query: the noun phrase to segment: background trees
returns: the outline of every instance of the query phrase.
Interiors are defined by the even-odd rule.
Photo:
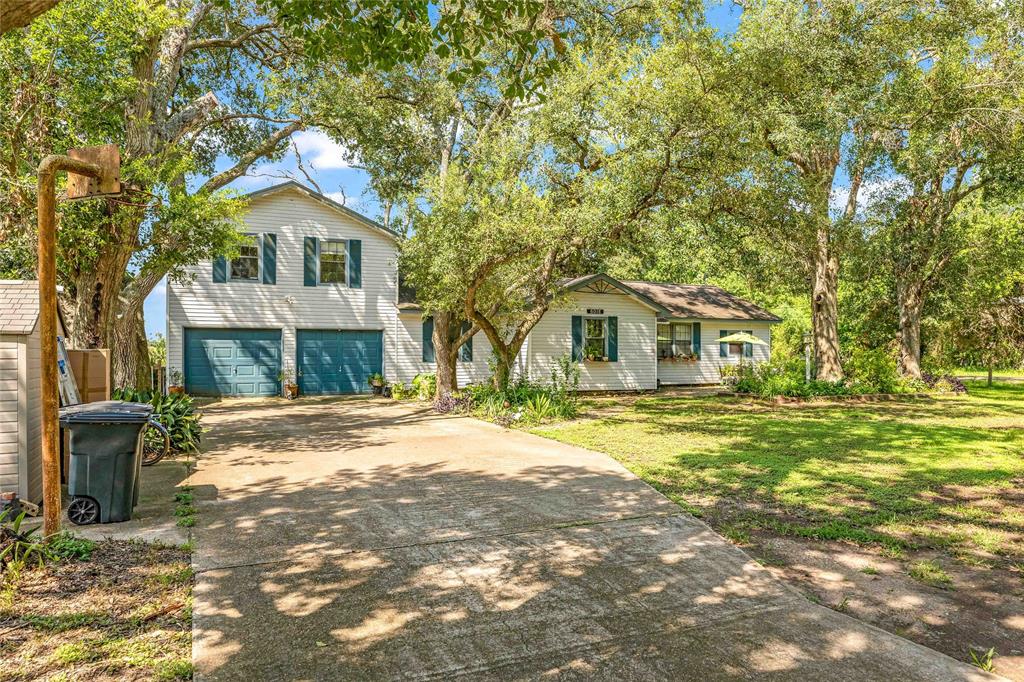
[[[736,34],[718,32],[704,22],[704,4],[661,0],[624,4],[480,0],[432,8],[428,3],[256,2],[64,0],[29,26],[0,36],[0,271],[11,276],[32,276],[35,166],[46,152],[112,141],[121,145],[126,198],[63,206],[59,267],[75,345],[113,347],[116,384],[146,385],[149,376],[141,305],[161,277],[184,278],[186,266],[233,250],[243,203],[225,189],[257,162],[279,158],[293,132],[316,125],[353,151],[350,161],[366,170],[385,223],[408,234],[402,266],[434,324],[443,393],[466,335],[483,330],[495,350],[499,385],[533,324],[557,299],[559,279],[602,269],[624,276],[719,283],[791,313],[784,334],[794,348],[806,319],[811,320],[819,378],[837,379],[850,345],[879,347],[897,341],[901,366],[910,377],[920,374],[922,347],[956,358],[968,357],[947,324],[969,329],[962,311],[1004,310],[1013,286],[991,295],[958,294],[954,283],[984,260],[1008,283],[1015,269],[988,248],[976,225],[997,220],[1009,233],[1021,226],[1014,207],[1022,176],[1022,10],[1012,3],[824,0],[766,0],[744,3]]]

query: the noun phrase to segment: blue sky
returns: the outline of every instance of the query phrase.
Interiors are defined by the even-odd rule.
[[[377,217],[379,206],[366,192],[368,177],[365,172],[350,166],[346,161],[345,150],[334,142],[325,134],[317,130],[307,130],[293,135],[293,140],[303,160],[303,164],[322,192],[350,208],[372,217]],[[251,191],[282,182],[289,178],[308,184],[302,173],[298,170],[294,153],[290,152],[281,162],[255,166],[244,176],[228,186],[243,191]],[[144,310],[147,334],[151,337],[156,334],[166,335],[166,282],[162,281],[146,300]],[[709,1],[706,6],[708,21],[724,35],[736,31],[741,10],[729,0],[722,3]],[[221,171],[231,164],[224,158],[216,170]]]

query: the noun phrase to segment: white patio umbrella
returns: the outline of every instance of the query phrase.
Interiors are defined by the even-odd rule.
[[[768,345],[768,343],[752,334],[744,332],[737,332],[718,339],[716,340],[720,343],[748,343],[754,345]]]

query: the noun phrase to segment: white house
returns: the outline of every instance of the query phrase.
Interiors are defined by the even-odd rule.
[[[280,372],[295,371],[302,395],[368,392],[367,377],[380,371],[388,380],[408,383],[416,374],[434,370],[429,319],[398,285],[398,236],[383,226],[293,181],[252,193],[245,228],[251,240],[236,259],[204,263],[191,269],[192,281],[168,286],[168,366],[183,373],[185,389],[193,394],[261,396],[280,394]],[[546,381],[559,358],[569,354],[580,363],[582,390],[651,390],[662,384],[718,383],[721,366],[746,357],[754,362],[768,359],[770,345],[719,344],[716,339],[735,331],[748,331],[770,344],[770,325],[779,321],[775,316],[717,287],[619,281],[602,273],[565,281],[560,294],[526,340],[517,369],[536,381]],[[490,346],[484,333],[477,333],[460,353],[457,369],[460,384],[483,381],[489,376]]]

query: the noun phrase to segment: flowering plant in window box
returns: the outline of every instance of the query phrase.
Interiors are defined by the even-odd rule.
[[[698,359],[696,355],[692,353],[673,354],[668,352],[664,352],[660,354],[659,359],[674,362],[679,362],[696,363]]]

